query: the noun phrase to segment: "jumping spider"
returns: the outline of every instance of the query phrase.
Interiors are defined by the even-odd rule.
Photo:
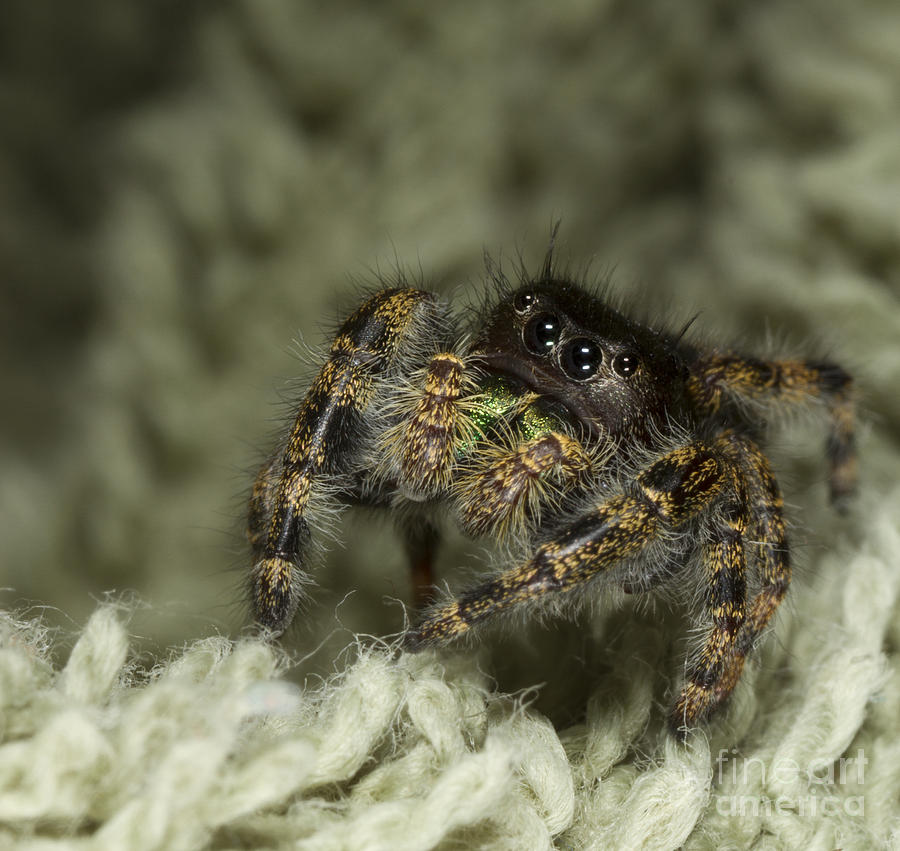
[[[286,438],[257,476],[250,501],[248,534],[254,558],[250,591],[256,620],[271,635],[283,633],[296,611],[313,546],[337,505],[359,503],[390,508],[399,516],[420,590],[428,586],[438,510],[445,505],[469,535],[491,535],[506,545],[507,568],[446,604],[431,606],[406,639],[409,650],[448,642],[496,614],[533,600],[562,601],[593,583],[640,593],[660,585],[701,587],[702,635],[686,662],[686,679],[669,717],[672,730],[679,736],[726,701],[741,675],[745,659],[786,594],[791,574],[781,491],[761,446],[765,409],[820,402],[831,419],[827,445],[831,501],[841,509],[856,487],[852,378],[837,364],[815,360],[766,361],[691,344],[683,337],[633,321],[559,272],[549,252],[539,275],[513,283],[489,263],[495,294],[465,323],[434,293],[402,286],[371,295],[341,326]]]

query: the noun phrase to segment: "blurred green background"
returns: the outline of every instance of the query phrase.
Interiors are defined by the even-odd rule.
[[[256,462],[270,445],[307,370],[295,354],[295,340],[319,346],[330,323],[354,303],[356,285],[405,267],[445,293],[478,293],[484,252],[539,262],[555,219],[562,219],[560,256],[613,273],[617,289],[680,321],[699,310],[698,334],[764,350],[773,337],[790,351],[833,352],[858,373],[871,426],[867,487],[875,493],[897,458],[900,383],[900,6],[874,2],[622,2],[364,3],[91,0],[75,5],[8,0],[0,8],[0,601],[74,630],[108,590],[141,599],[130,628],[153,650],[216,632],[235,633],[244,626],[242,504]],[[403,610],[384,599],[408,600],[404,559],[385,523],[356,515],[318,578],[315,602],[291,642],[312,649],[327,634],[336,648],[358,631],[382,634],[400,629]],[[812,444],[799,439],[777,458],[810,525],[826,524],[818,432]],[[458,542],[443,555],[441,574],[452,581],[452,568],[481,546]]]

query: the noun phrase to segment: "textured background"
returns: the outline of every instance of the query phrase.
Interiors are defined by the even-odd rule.
[[[600,271],[611,268],[619,291],[637,291],[660,315],[699,316],[699,333],[754,349],[829,352],[856,372],[867,416],[862,439],[864,494],[857,516],[836,521],[824,505],[820,431],[794,430],[776,442],[775,457],[792,506],[801,572],[793,610],[801,611],[804,591],[828,585],[815,566],[824,553],[857,550],[900,472],[900,6],[873,0],[751,3],[606,2],[447,4],[426,10],[416,3],[176,2],[147,3],[95,0],[52,11],[25,0],[8,0],[0,10],[0,470],[0,583],[2,602],[63,626],[60,647],[107,590],[136,591],[143,602],[128,626],[146,652],[243,626],[240,518],[249,471],[287,415],[279,397],[296,398],[291,382],[302,370],[291,341],[320,344],[323,327],[354,302],[353,279],[369,281],[401,264],[444,292],[479,290],[483,250],[538,261],[555,218],[562,218],[562,255]],[[362,516],[318,576],[315,604],[290,640],[301,655],[324,643],[307,667],[325,671],[355,631],[383,634],[398,629],[407,587],[402,555],[381,523]],[[548,680],[541,706],[554,718],[554,659],[542,656],[542,643],[577,640],[550,625],[509,646],[504,689]],[[478,549],[460,543],[443,556],[442,575],[448,579]],[[581,689],[573,688],[559,717],[578,712]]]

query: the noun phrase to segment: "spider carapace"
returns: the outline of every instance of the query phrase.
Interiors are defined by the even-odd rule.
[[[434,293],[403,286],[376,292],[341,325],[287,435],[256,478],[250,502],[248,534],[253,552],[251,596],[256,621],[271,635],[281,634],[294,616],[315,548],[340,505],[364,503],[393,510],[407,542],[421,604],[431,584],[430,565],[441,513],[453,515],[467,534],[498,539],[501,564],[494,574],[452,601],[427,606],[405,639],[410,650],[449,642],[497,614],[526,605],[555,604],[616,588],[639,594],[656,587],[701,590],[683,595],[697,607],[698,637],[687,658],[684,683],[671,711],[670,725],[677,736],[718,708],[733,691],[752,648],[783,599],[791,579],[781,491],[761,446],[768,413],[787,406],[818,405],[830,418],[826,449],[831,499],[841,509],[856,486],[852,378],[837,364],[816,360],[763,360],[696,345],[679,336],[633,320],[558,271],[549,256],[539,274],[512,282],[491,266],[492,295],[485,304],[460,315]]]

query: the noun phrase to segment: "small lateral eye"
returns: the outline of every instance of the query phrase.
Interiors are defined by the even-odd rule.
[[[633,376],[637,370],[639,365],[639,357],[633,352],[627,351],[618,354],[614,359],[612,365],[614,371],[620,376],[624,378],[629,378]]]
[[[534,294],[529,292],[520,292],[514,297],[513,306],[517,313],[524,314],[536,304],[536,298]]]
[[[576,338],[566,345],[561,355],[561,365],[564,372],[571,378],[578,380],[585,380],[596,374],[602,362],[602,350],[595,342],[587,338]]]
[[[543,313],[531,319],[525,327],[523,333],[523,342],[528,351],[537,355],[546,355],[554,348],[560,337],[560,323],[557,317],[551,314]]]

